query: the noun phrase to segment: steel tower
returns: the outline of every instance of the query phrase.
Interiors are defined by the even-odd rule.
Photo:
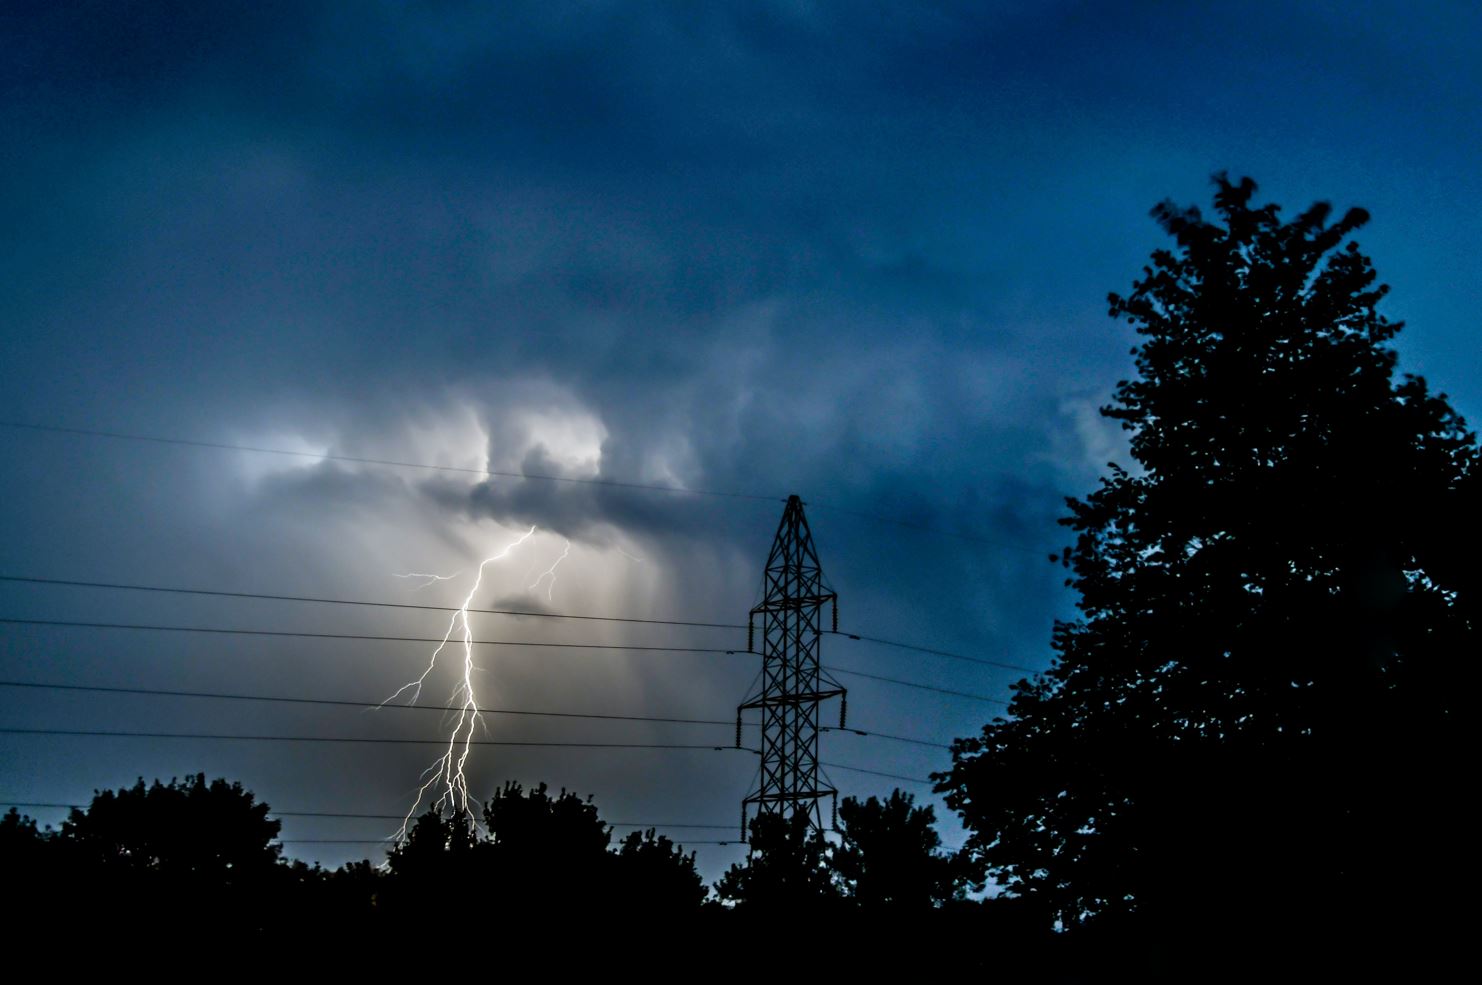
[[[822,671],[820,664],[821,614],[824,604],[832,604],[833,631],[837,630],[837,595],[826,587],[800,497],[792,495],[788,500],[766,564],[763,601],[751,610],[748,631],[748,651],[753,651],[757,618],[761,621],[762,667],[757,690],[737,707],[737,746],[740,742],[742,713],[757,708],[761,717],[761,758],[758,786],[742,800],[741,831],[745,839],[748,814],[754,806],[756,814],[775,813],[789,817],[801,811],[807,814],[814,830],[824,830],[820,801],[831,800],[830,827],[835,823],[837,792],[818,769],[819,702],[840,696],[840,727],[844,727],[847,710],[846,690]]]

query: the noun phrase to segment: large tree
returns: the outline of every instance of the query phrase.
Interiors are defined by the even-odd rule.
[[[635,908],[647,913],[673,915],[699,909],[706,897],[706,886],[695,866],[696,856],[694,852],[685,853],[682,847],[652,829],[630,832],[622,841],[614,858],[615,901],[617,905]]]
[[[838,882],[830,866],[832,849],[821,833],[811,828],[808,815],[800,811],[785,818],[776,812],[758,815],[749,824],[749,851],[746,863],[732,865],[714,887],[718,898],[746,912],[776,913],[826,908],[836,904],[842,897]]]
[[[268,817],[270,808],[238,783],[219,778],[208,782],[202,773],[166,784],[156,780],[147,787],[141,777],[132,788],[96,792],[87,810],[74,808],[62,826],[59,838],[76,862],[97,867],[100,872],[157,873],[166,877],[227,885],[260,879],[277,868],[281,848],[276,842],[281,822]]]
[[[62,913],[86,935],[135,934],[166,927],[197,936],[239,939],[281,926],[280,910],[287,892],[286,869],[280,862],[279,821],[268,816],[270,808],[238,783],[196,775],[180,779],[96,792],[87,809],[74,808],[46,847],[47,883],[35,898],[31,918],[44,924]]]
[[[833,865],[843,883],[847,894],[858,906],[906,911],[930,909],[964,897],[970,874],[957,855],[942,853],[932,805],[915,806],[913,796],[897,789],[884,802],[873,796],[864,801],[849,796],[840,803],[839,816],[842,826],[842,843],[833,853]]]
[[[592,800],[564,790],[554,795],[543,782],[530,790],[511,780],[495,793],[482,809],[486,832],[471,826],[466,818],[432,809],[418,818],[406,837],[388,853],[389,882],[383,895],[385,909],[397,919],[437,923],[445,918],[441,910],[426,907],[429,899],[460,899],[478,886],[479,907],[519,920],[540,920],[581,907],[674,916],[699,909],[704,897],[703,881],[695,869],[695,856],[652,830],[632,833],[611,851],[611,832]]]
[[[1110,295],[1111,314],[1136,327],[1136,378],[1120,382],[1104,413],[1129,432],[1133,467],[1117,467],[1061,521],[1078,535],[1060,559],[1078,596],[1079,618],[1055,625],[1052,669],[1018,685],[1008,713],[954,746],[954,764],[938,784],[972,833],[969,848],[1010,891],[1039,901],[1060,922],[1165,931],[1189,941],[1272,940],[1269,932],[1398,920],[1401,913],[1439,914],[1459,825],[1459,710],[1470,698],[1463,672],[1477,646],[1476,510],[1479,469],[1475,439],[1446,401],[1414,376],[1397,377],[1390,341],[1401,326],[1376,311],[1386,291],[1351,236],[1369,217],[1355,208],[1336,221],[1324,203],[1282,222],[1277,205],[1254,205],[1255,184],[1219,176],[1212,217],[1164,202],[1153,214],[1177,246],[1157,251],[1128,296]]]

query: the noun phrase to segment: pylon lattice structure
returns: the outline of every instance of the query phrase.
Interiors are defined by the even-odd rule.
[[[755,709],[761,713],[761,741],[758,786],[742,800],[741,831],[744,840],[749,813],[792,815],[806,812],[813,830],[823,831],[822,800],[830,800],[830,828],[835,827],[837,791],[819,771],[818,750],[820,702],[839,696],[841,729],[848,713],[846,690],[820,669],[823,606],[832,604],[833,629],[837,631],[837,594],[827,588],[800,498],[794,494],[788,500],[766,564],[763,601],[750,611],[747,649],[754,651],[756,621],[760,618],[762,667],[757,690],[737,707],[737,743],[739,747],[743,712]]]

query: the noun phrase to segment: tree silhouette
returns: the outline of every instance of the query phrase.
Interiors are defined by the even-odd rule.
[[[387,852],[386,870],[408,897],[436,896],[478,864],[485,864],[478,854],[482,846],[476,830],[464,819],[455,814],[444,816],[439,808],[433,808],[418,817],[401,840]]]
[[[85,886],[84,902],[67,910],[79,916],[97,914],[92,932],[127,933],[162,924],[218,937],[239,938],[260,933],[278,921],[274,904],[285,894],[276,839],[280,822],[267,817],[269,809],[239,784],[200,775],[147,785],[140,779],[132,788],[96,792],[87,810],[74,808],[54,837],[51,906],[61,895],[74,897]]]
[[[207,783],[203,773],[189,778],[146,786],[141,777],[132,788],[96,792],[87,810],[73,808],[59,833],[74,858],[106,870],[156,872],[170,876],[189,876],[225,884],[259,877],[277,865],[281,849],[275,842],[281,822],[267,817],[269,807],[240,785],[219,778]]]
[[[718,897],[743,909],[778,911],[816,908],[838,900],[841,894],[830,866],[830,849],[822,834],[811,830],[808,815],[800,811],[785,819],[778,813],[759,814],[750,824],[750,852],[746,863],[733,865],[715,886]]]
[[[518,782],[510,781],[489,800],[483,812],[491,844],[512,860],[538,853],[557,852],[573,857],[598,858],[610,844],[610,831],[602,821],[590,797],[584,799],[563,789],[558,796],[551,796],[546,784],[542,783],[526,793]]]
[[[884,803],[872,795],[864,802],[845,797],[838,808],[843,830],[843,844],[833,852],[833,864],[849,895],[860,907],[916,910],[927,909],[964,896],[969,871],[956,857],[940,853],[941,839],[935,829],[934,808],[930,805],[916,807],[912,796],[896,789]]]
[[[613,863],[617,904],[639,908],[648,913],[680,913],[698,909],[707,894],[703,879],[695,868],[695,853],[686,853],[668,838],[650,830],[630,832],[622,841]]]
[[[383,902],[390,918],[422,923],[446,921],[446,911],[428,906],[428,900],[452,901],[478,899],[480,910],[493,909],[527,927],[581,903],[669,916],[697,910],[706,895],[692,855],[653,831],[631,833],[615,852],[610,850],[611,832],[591,801],[564,790],[553,796],[544,783],[528,790],[509,781],[483,806],[484,833],[464,819],[432,810],[418,818],[405,839],[388,853],[388,879]],[[347,872],[339,882],[368,886]]]
[[[611,893],[610,833],[590,798],[583,799],[564,790],[552,797],[544,783],[526,792],[519,783],[509,782],[486,803],[483,816],[489,833],[487,853],[492,874],[504,885],[514,889],[519,908],[549,910],[565,906],[578,894],[603,899]]]
[[[11,807],[0,819],[0,858],[4,859],[7,865],[15,864],[21,860],[38,852],[42,839],[42,834],[38,830],[36,821],[28,816],[20,814],[17,808]]]
[[[47,884],[55,866],[55,854],[50,843],[52,832],[38,830],[36,821],[12,807],[0,819],[0,883],[4,884],[3,903],[6,922],[14,923],[27,907],[50,902],[55,895]]]
[[[1136,379],[1119,383],[1106,414],[1130,433],[1135,469],[1118,467],[1062,521],[1078,534],[1061,559],[1080,598],[1078,620],[1055,625],[1053,669],[1018,686],[1008,714],[954,745],[954,765],[938,786],[972,832],[969,848],[1013,892],[1041,900],[1069,927],[1089,922],[1180,939],[1210,962],[1229,957],[1239,946],[1321,938],[1323,926],[1385,936],[1427,925],[1445,911],[1443,845],[1460,836],[1459,717],[1478,627],[1475,515],[1479,470],[1475,440],[1446,402],[1416,377],[1395,378],[1395,354],[1386,345],[1400,328],[1375,310],[1386,291],[1350,236],[1369,217],[1356,208],[1331,225],[1326,203],[1283,223],[1275,205],[1253,206],[1254,182],[1216,176],[1215,221],[1164,202],[1153,213],[1177,248],[1157,251],[1128,296],[1110,296],[1111,313],[1137,327]]]

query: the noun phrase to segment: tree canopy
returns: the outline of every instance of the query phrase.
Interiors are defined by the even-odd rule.
[[[745,863],[733,865],[715,886],[719,900],[746,909],[804,909],[844,905],[873,910],[920,911],[963,898],[970,871],[956,855],[942,852],[932,806],[916,806],[913,796],[896,789],[885,801],[873,796],[864,801],[848,796],[839,803],[840,836],[835,845],[822,833],[811,829],[807,813],[760,815],[750,823],[749,854]]]
[[[746,863],[732,865],[715,887],[719,899],[739,906],[775,910],[793,910],[813,907],[840,898],[839,887],[829,866],[831,848],[821,834],[811,828],[808,814],[800,811],[785,818],[777,813],[760,814],[749,823],[749,854]]]
[[[162,874],[237,881],[260,876],[277,865],[281,848],[275,843],[281,823],[268,817],[269,807],[240,785],[220,778],[207,782],[203,773],[181,780],[172,778],[168,785],[157,780],[147,786],[141,777],[131,789],[97,791],[86,810],[74,808],[62,826],[61,838],[76,858],[90,864],[117,870],[154,871]]]
[[[199,934],[249,936],[280,920],[283,905],[289,902],[291,878],[280,857],[279,821],[268,817],[269,808],[238,783],[195,776],[96,792],[87,808],[73,808],[59,829],[41,829],[13,809],[0,822],[0,866],[7,879],[6,909],[15,926],[32,933],[44,931],[64,915],[62,926],[88,927],[90,933],[127,935],[163,925]]]
[[[912,795],[896,789],[884,802],[872,795],[865,802],[849,796],[839,803],[839,817],[842,827],[842,841],[832,860],[850,898],[859,906],[923,910],[963,897],[970,874],[957,856],[941,852],[941,839],[935,828],[935,809],[930,805],[916,806]]]
[[[401,914],[425,914],[425,900],[458,893],[471,884],[498,888],[481,896],[490,906],[517,914],[547,914],[580,901],[605,905],[642,905],[646,911],[678,911],[697,909],[704,897],[703,882],[695,868],[695,856],[652,831],[630,833],[612,852],[611,831],[590,799],[563,790],[554,796],[544,783],[530,789],[509,781],[483,806],[484,832],[475,828],[466,819],[431,810],[418,818],[403,841],[388,853],[387,906]]]
[[[1165,202],[1152,212],[1176,245],[1156,251],[1129,295],[1110,295],[1110,312],[1137,329],[1136,378],[1120,382],[1103,413],[1128,431],[1133,466],[1113,465],[1090,496],[1067,500],[1075,543],[1059,557],[1078,596],[1079,618],[1055,624],[1053,668],[1018,685],[1007,715],[953,746],[954,765],[938,784],[972,833],[968,848],[1011,892],[1042,901],[1065,925],[1138,919],[1176,934],[1194,927],[1308,926],[1325,917],[1352,921],[1362,912],[1394,914],[1422,899],[1444,860],[1432,846],[1459,833],[1458,752],[1465,665],[1478,640],[1475,510],[1480,471],[1475,440],[1453,408],[1418,377],[1397,375],[1391,340],[1401,327],[1376,310],[1387,291],[1351,236],[1369,217],[1353,208],[1337,220],[1323,202],[1284,222],[1276,205],[1254,205],[1255,183],[1219,175],[1212,217]]]
[[[685,853],[682,847],[652,829],[630,832],[621,842],[615,859],[614,878],[621,903],[638,908],[649,913],[682,912],[697,909],[705,899],[707,891],[702,878],[696,869],[694,852]]]

